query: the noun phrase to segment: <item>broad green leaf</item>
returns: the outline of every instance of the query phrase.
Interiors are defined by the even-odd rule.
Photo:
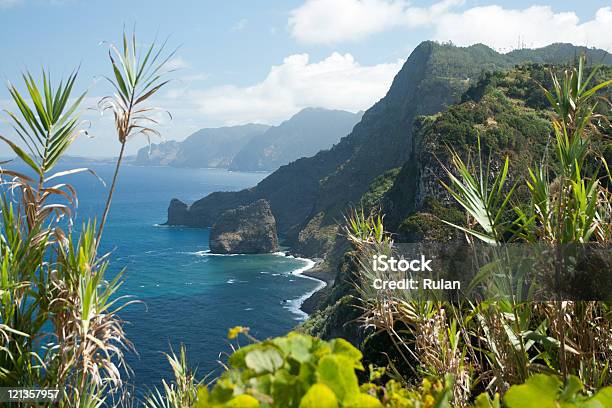
[[[235,397],[226,403],[223,407],[232,408],[256,408],[260,407],[259,401],[250,395],[243,394]]]
[[[327,386],[323,384],[316,384],[312,385],[300,402],[299,408],[338,408],[338,402],[336,397],[331,389]]]
[[[308,336],[292,332],[286,336],[273,339],[272,342],[278,346],[283,351],[287,357],[290,357],[301,363],[307,362],[313,358],[310,350],[314,341]]]
[[[343,355],[357,363],[361,366],[362,353],[349,342],[341,338],[337,338],[330,341],[331,348],[332,354],[338,354]]]
[[[193,408],[206,408],[210,406],[208,399],[209,394],[206,386],[200,386],[197,391],[197,399],[194,405],[193,404]]]
[[[598,391],[595,395],[581,403],[580,406],[586,408],[605,408],[612,407],[612,387],[608,386]]]
[[[252,369],[257,373],[274,372],[282,366],[284,362],[282,357],[278,351],[271,347],[262,347],[251,351],[246,354],[245,359],[247,367]]]
[[[302,383],[299,378],[289,373],[287,369],[283,368],[270,375],[270,384],[267,391],[258,388],[258,391],[263,391],[267,394],[271,395],[275,405],[278,406],[294,407],[298,405],[302,397],[307,390],[309,383]]]
[[[343,404],[343,408],[382,408],[383,406],[380,401],[376,398],[368,394],[364,393],[360,393],[349,397],[345,400]]]
[[[584,389],[584,387],[582,383],[578,377],[570,375],[567,379],[564,387],[560,395],[559,399],[562,401],[573,401],[578,393]]]
[[[232,368],[241,369],[246,368],[245,358],[248,353],[252,350],[256,349],[259,345],[253,344],[255,345],[250,345],[237,349],[229,358],[229,363]]]
[[[217,381],[214,387],[211,391],[209,395],[209,401],[216,403],[224,403],[228,401],[233,397],[235,386],[232,381],[227,378],[223,377]]]
[[[475,408],[500,408],[500,405],[499,394],[495,394],[493,401],[492,401],[487,393],[481,393],[475,400]]]
[[[528,379],[524,384],[512,386],[505,395],[504,402],[508,408],[557,408],[558,405],[556,401],[560,388],[562,384],[560,380],[555,377],[542,374],[536,374]]]
[[[346,356],[340,355],[325,355],[319,362],[317,369],[317,373],[318,381],[326,385],[333,390],[340,401],[344,401],[344,399],[352,395],[359,393],[358,380],[354,371],[354,362]]]

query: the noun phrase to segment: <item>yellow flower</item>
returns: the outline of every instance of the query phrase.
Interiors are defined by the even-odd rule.
[[[227,336],[229,340],[234,339],[239,335],[237,334],[246,333],[250,330],[248,327],[239,326],[235,326],[235,327],[229,329]]]
[[[422,387],[425,392],[427,392],[431,389],[431,385],[430,381],[426,378],[423,378],[422,383]]]
[[[430,408],[434,406],[435,400],[433,396],[431,395],[426,395],[424,399],[424,405],[426,408]]]

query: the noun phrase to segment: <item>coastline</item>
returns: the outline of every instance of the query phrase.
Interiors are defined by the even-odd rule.
[[[332,288],[335,281],[335,272],[322,268],[323,260],[317,262],[316,266],[303,273],[311,278],[312,278],[325,283],[320,289],[311,293],[309,297],[305,299],[300,307],[302,311],[308,315],[316,312],[328,296]]]
[[[313,298],[318,298],[317,294],[321,293],[326,288],[330,287],[333,283],[333,278],[330,274],[323,271],[319,268],[322,261],[320,260],[315,261],[308,258],[297,257],[286,253],[285,256],[304,261],[308,263],[303,267],[290,272],[295,276],[305,279],[309,279],[318,283],[316,287],[298,298],[290,301],[290,309],[299,316],[297,320],[303,321],[315,310],[310,306]]]

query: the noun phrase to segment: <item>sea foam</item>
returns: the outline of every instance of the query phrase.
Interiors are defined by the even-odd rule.
[[[308,279],[317,282],[317,286],[312,290],[297,298],[289,301],[285,307],[293,313],[297,315],[296,320],[301,321],[305,320],[309,315],[301,309],[301,307],[305,301],[318,291],[322,289],[327,285],[325,281],[309,276],[303,274],[304,272],[313,268],[316,264],[312,259],[288,256],[295,259],[306,262],[306,265],[291,272],[292,275],[305,279]]]

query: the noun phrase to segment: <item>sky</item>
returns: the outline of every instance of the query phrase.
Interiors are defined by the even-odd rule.
[[[119,42],[124,28],[135,29],[139,44],[168,39],[169,49],[179,48],[167,67],[174,69],[171,81],[151,103],[172,113],[172,119],[164,119],[159,128],[165,140],[181,140],[200,128],[255,123],[278,124],[303,108],[312,106],[353,111],[365,110],[385,95],[394,77],[412,50],[423,40],[451,41],[459,46],[482,43],[506,53],[522,44],[530,49],[556,42],[566,42],[612,50],[612,3],[608,1],[530,1],[442,0],[433,2],[398,0],[257,0],[212,1],[204,0],[147,1],[133,0],[0,0],[0,109],[16,110],[4,85],[9,81],[22,89],[21,73],[28,70],[38,77],[42,67],[51,71],[53,78],[59,81],[80,65],[77,88],[88,91],[83,107],[83,115],[89,136],[81,136],[68,151],[74,155],[110,157],[118,153],[119,145],[113,133],[112,118],[96,111],[97,101],[112,92],[101,78],[110,73],[107,42]],[[0,134],[16,138],[4,113],[0,118]],[[134,153],[148,142],[143,138],[128,141],[128,153]],[[1,145],[0,155],[7,156],[10,150]]]

